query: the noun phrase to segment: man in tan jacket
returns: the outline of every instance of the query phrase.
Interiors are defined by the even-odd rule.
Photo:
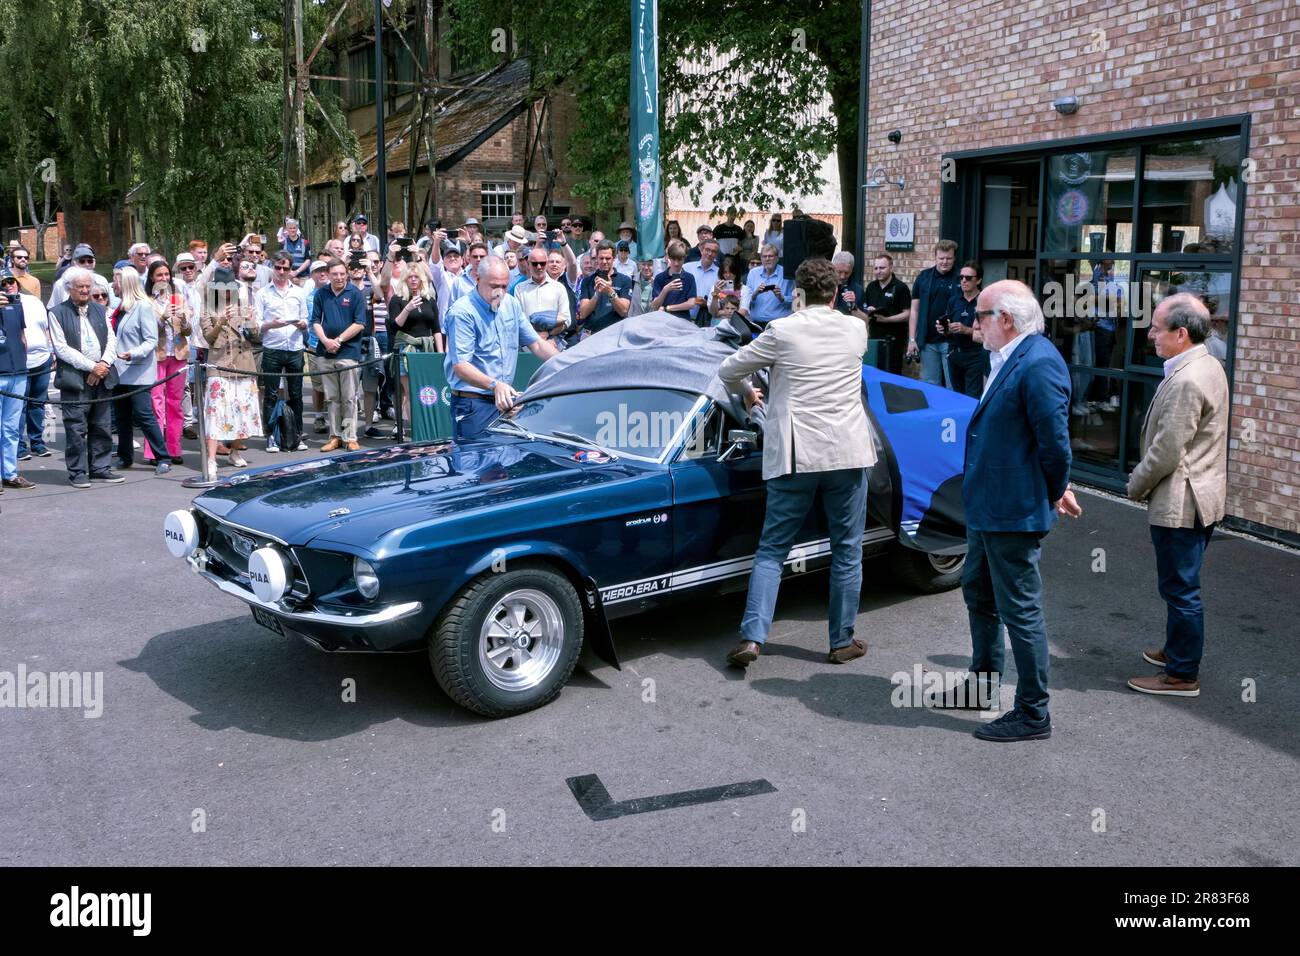
[[[876,462],[874,439],[863,404],[861,358],[868,345],[867,323],[829,308],[839,282],[830,261],[815,259],[800,264],[794,282],[805,294],[808,308],[771,321],[761,335],[725,360],[717,371],[722,383],[739,392],[750,373],[770,367],[770,397],[765,410],[763,470],[767,493],[765,521],[751,574],[739,645],[728,654],[728,662],[743,667],[757,659],[771,627],[783,567],[805,518],[820,490],[828,524],[832,554],[829,624],[831,663],[844,663],[866,654],[865,642],[853,638],[861,584],[862,539],[865,526],[868,468]]]
[[[1132,473],[1126,490],[1130,499],[1148,500],[1151,537],[1155,548],[1159,591],[1167,606],[1166,642],[1163,648],[1143,651],[1145,661],[1162,669],[1156,676],[1132,678],[1127,686],[1142,693],[1193,698],[1199,695],[1199,668],[1204,642],[1204,612],[1200,594],[1200,569],[1215,525],[1225,512],[1227,431],[1229,414],[1228,383],[1221,363],[1203,345],[1211,330],[1209,311],[1195,295],[1177,294],[1162,301],[1154,313],[1148,336],[1165,365],[1165,377],[1150,405],[1141,432],[1142,459]]]

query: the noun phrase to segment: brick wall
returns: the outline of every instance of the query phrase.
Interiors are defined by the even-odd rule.
[[[1194,0],[1097,4],[1087,0],[1052,0],[1031,4],[1001,0],[887,0],[873,4],[869,160],[907,178],[907,191],[882,190],[868,196],[867,249],[883,248],[883,218],[890,210],[916,213],[917,252],[895,254],[896,271],[908,280],[928,264],[939,226],[941,159],[944,152],[1013,145],[1084,135],[1140,132],[1149,126],[1251,114],[1250,156],[1257,164],[1247,192],[1238,313],[1229,469],[1229,514],[1295,535],[1300,529],[1300,292],[1300,4],[1295,0]],[[1053,98],[1077,95],[1079,113],[1061,117],[1050,108]],[[905,135],[896,147],[885,137],[896,127]]]
[[[57,213],[54,226],[46,230],[43,250],[36,250],[36,227],[26,227],[18,231],[19,241],[33,253],[34,260],[54,262],[59,258],[64,243],[73,245],[87,241],[103,260],[112,255],[107,211],[82,210],[82,235],[73,237],[67,234],[62,211]]]

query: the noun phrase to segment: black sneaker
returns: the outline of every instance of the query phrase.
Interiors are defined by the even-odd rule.
[[[324,434],[328,432],[328,425],[324,419],[317,419],[314,424],[313,429],[315,434]]]
[[[90,481],[83,477],[79,476],[75,477],[69,476],[69,482],[72,487],[79,489],[88,489],[92,487]]]
[[[90,475],[90,480],[108,483],[121,483],[125,481],[124,477],[111,471],[107,471]]]
[[[385,437],[385,433],[375,426],[371,425],[364,430],[362,434],[367,438],[378,439]]]
[[[133,467],[133,463],[120,458],[115,458],[113,464],[115,468],[122,470],[128,470]]]
[[[1011,742],[1015,741],[1047,739],[1051,737],[1051,719],[1034,720],[1018,709],[1013,709],[995,720],[975,730],[972,735],[979,739],[994,742]]]
[[[33,451],[34,456],[40,458],[46,458],[51,457],[53,453],[47,448],[44,448],[38,451]]]
[[[924,694],[925,706],[937,709],[976,710],[989,711],[998,709],[1000,700],[1000,685],[986,676],[978,676],[968,673],[963,681],[950,688],[947,680],[941,685],[942,689],[933,695]]]
[[[17,461],[24,461],[31,460],[33,454],[25,449],[18,452],[17,457]]]

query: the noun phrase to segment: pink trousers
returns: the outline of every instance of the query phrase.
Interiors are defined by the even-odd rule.
[[[183,398],[187,383],[187,376],[182,374],[155,387],[151,392],[153,409],[167,444],[166,455],[155,455],[146,440],[143,450],[145,458],[158,459],[166,457],[179,457],[182,453],[182,433],[184,422],[182,407]],[[160,380],[177,371],[185,369],[185,359],[169,357],[158,361],[158,376]]]

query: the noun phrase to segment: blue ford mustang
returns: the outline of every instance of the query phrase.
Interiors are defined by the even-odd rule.
[[[561,693],[585,642],[600,659],[619,666],[609,622],[670,601],[694,600],[745,587],[764,516],[760,429],[713,373],[739,341],[729,328],[702,329],[657,312],[621,322],[543,365],[513,411],[476,440],[407,444],[240,472],[167,517],[163,534],[170,550],[222,591],[249,604],[257,623],[330,651],[399,652],[427,649],[439,685],[458,703],[485,716],[503,716],[538,707]],[[959,496],[966,428],[975,403],[961,395],[863,367],[863,390],[881,456],[871,475],[864,553],[892,552],[891,565],[903,581],[927,594],[957,586],[966,546]],[[786,566],[791,575],[829,564],[829,540],[819,509],[813,509]]]

